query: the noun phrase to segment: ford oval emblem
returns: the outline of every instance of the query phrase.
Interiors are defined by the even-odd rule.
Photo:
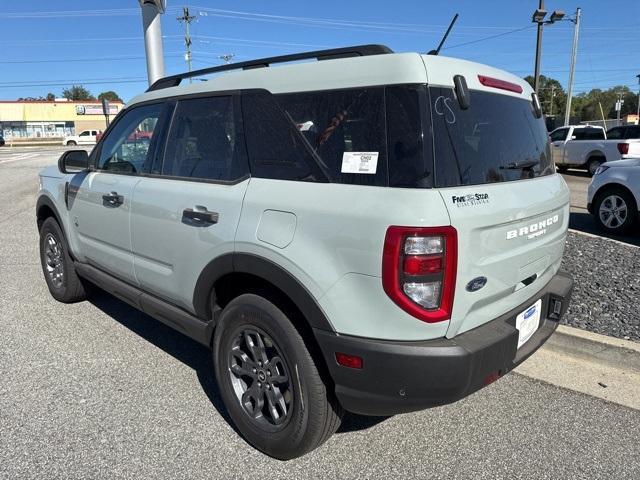
[[[485,286],[487,282],[487,278],[483,276],[482,276],[475,278],[469,282],[466,286],[466,290],[470,292],[475,292],[475,291],[479,290]]]

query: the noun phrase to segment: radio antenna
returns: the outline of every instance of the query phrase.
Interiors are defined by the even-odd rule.
[[[438,55],[451,30],[452,28],[459,16],[460,15],[456,13],[449,25],[449,26],[440,43],[437,48],[437,49],[429,51],[427,55]]]

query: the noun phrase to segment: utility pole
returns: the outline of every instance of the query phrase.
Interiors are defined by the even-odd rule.
[[[160,15],[164,13],[166,8],[166,0],[139,0],[142,11],[143,26],[145,42],[146,60],[149,86],[153,83],[164,76],[164,64],[162,38]]]
[[[190,23],[196,19],[196,16],[192,16],[189,11],[189,7],[185,6],[183,9],[183,17],[177,17],[177,19],[180,23],[184,23],[186,28],[185,35],[185,42],[186,50],[185,59],[188,64],[188,71],[191,72],[192,70],[192,57],[191,48],[190,27]],[[190,84],[192,81],[191,76],[189,80]]]
[[[639,85],[638,89],[637,106],[637,119],[638,123],[636,124],[640,125],[640,74],[637,75]]]
[[[551,88],[550,110],[549,116],[552,117],[553,115],[553,107],[555,92],[555,85],[552,84],[550,88]]]
[[[617,92],[618,98],[618,99],[615,105],[616,113],[617,126],[620,126],[621,122],[621,109],[624,102],[623,98],[624,92],[620,91]]]
[[[575,15],[575,19],[570,19],[574,24],[574,33],[572,51],[572,55],[569,78],[568,91],[565,114],[564,125],[565,126],[569,125],[571,109],[572,95],[574,73],[577,56],[577,52],[581,13],[581,8],[577,7]]]

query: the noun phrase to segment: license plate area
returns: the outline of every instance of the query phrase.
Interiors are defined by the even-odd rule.
[[[538,329],[540,323],[542,304],[542,299],[540,299],[532,305],[517,315],[515,325],[519,333],[518,343],[517,347],[518,349],[528,341]]]

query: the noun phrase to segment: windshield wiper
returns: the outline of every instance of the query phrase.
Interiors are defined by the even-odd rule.
[[[514,162],[498,167],[501,169],[526,169],[531,168],[539,164],[541,162],[538,160],[527,160],[529,161],[518,162]]]

